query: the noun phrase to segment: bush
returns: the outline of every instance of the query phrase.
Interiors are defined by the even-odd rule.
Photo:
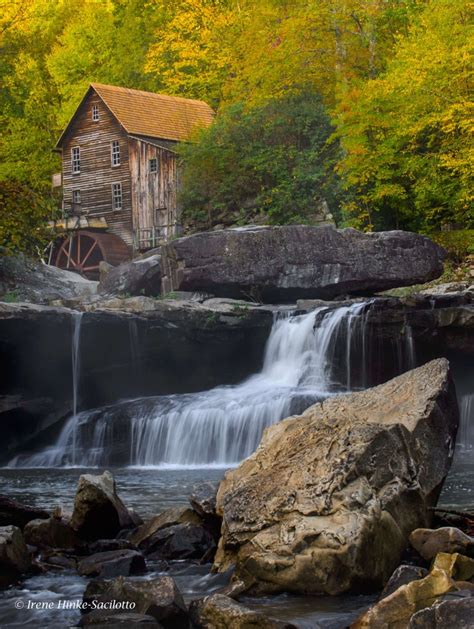
[[[468,254],[474,254],[474,229],[467,229],[465,230],[459,230],[438,232],[430,235],[430,238],[441,246],[447,251],[448,259],[456,263],[462,263]]]
[[[327,113],[318,95],[305,93],[271,101],[264,105],[247,110],[243,104],[237,104],[218,115],[212,127],[202,130],[195,143],[182,146],[181,153],[184,163],[183,191],[181,196],[184,223],[193,229],[205,229],[217,224],[244,224],[255,221],[273,224],[298,223],[311,223],[327,211],[335,212],[338,205],[339,186],[333,169],[338,147],[328,142],[333,130]]]
[[[52,238],[52,232],[47,226],[47,221],[52,218],[53,211],[51,203],[23,184],[14,180],[0,181],[0,247],[4,248],[4,252],[8,254],[23,253],[38,257]]]

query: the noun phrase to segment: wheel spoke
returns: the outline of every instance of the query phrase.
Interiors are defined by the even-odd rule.
[[[90,255],[94,249],[97,245],[97,241],[94,241],[86,256],[84,258],[82,262],[82,263],[83,268]]]

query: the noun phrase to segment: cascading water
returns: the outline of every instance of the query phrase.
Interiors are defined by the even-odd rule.
[[[73,415],[76,415],[78,410],[78,400],[80,380],[80,348],[81,326],[83,313],[79,312],[74,313],[73,320],[72,349],[72,371],[73,393]]]
[[[460,418],[459,430],[457,440],[457,446],[460,451],[472,451],[474,448],[474,393],[462,395],[459,402]]]
[[[367,304],[359,303],[338,308],[320,308],[307,314],[294,316],[280,314],[276,316],[266,347],[262,371],[236,386],[223,386],[199,393],[161,396],[124,401],[107,407],[73,415],[67,422],[54,446],[34,455],[16,458],[10,465],[32,467],[127,465],[152,466],[230,466],[236,464],[255,450],[266,427],[292,414],[301,412],[314,402],[350,387],[350,369],[347,382],[341,382],[332,368],[337,345],[345,347],[346,361],[350,361],[352,338],[359,335],[362,314]]]

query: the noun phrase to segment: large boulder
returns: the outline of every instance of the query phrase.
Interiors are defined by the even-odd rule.
[[[33,260],[24,256],[6,256],[0,257],[0,301],[25,301],[42,304],[58,299],[63,300],[90,299],[97,291],[97,282],[88,280],[76,273],[45,264],[41,261]]]
[[[174,580],[169,577],[159,577],[140,581],[119,577],[112,580],[95,580],[89,583],[83,597],[84,605],[86,610],[95,600],[95,608],[106,607],[107,603],[114,602],[116,610],[122,603],[122,609],[136,613],[153,616],[165,629],[189,629],[189,622],[187,614],[187,609],[182,596]]]
[[[135,296],[139,295],[152,296],[156,296],[160,295],[161,287],[161,278],[160,255],[156,254],[145,258],[141,258],[124,263],[116,267],[111,268],[100,282],[98,287],[99,293],[114,295],[128,295]]]
[[[172,507],[157,515],[153,516],[142,524],[138,529],[131,534],[130,541],[141,549],[145,549],[148,547],[150,538],[157,532],[163,529],[180,524],[189,523],[199,525],[202,521],[198,514],[186,507],[179,507]]]
[[[19,577],[31,567],[31,559],[21,531],[18,527],[12,526],[0,527],[0,588],[6,587],[17,581]]]
[[[448,361],[437,359],[375,388],[354,394],[330,398],[309,408],[303,415],[287,419],[267,429],[257,451],[237,468],[226,473],[217,495],[217,510],[223,517],[222,535],[215,561],[216,568],[222,571],[236,563],[235,577],[243,580],[257,594],[282,591],[337,594],[344,591],[383,586],[399,563],[411,531],[431,521],[430,507],[435,504],[451,462],[458,423],[458,409]]]
[[[114,479],[110,472],[106,471],[100,476],[86,474],[80,476],[74,504],[74,509],[71,520],[71,526],[76,530],[79,537],[86,540],[98,540],[102,538],[115,537],[121,530],[136,527],[136,521],[133,516],[127,509],[117,494]]]
[[[443,250],[427,238],[414,233],[399,231],[363,233],[353,229],[337,230],[330,226],[319,227],[292,225],[292,226],[239,228],[200,233],[170,242],[162,248],[162,289],[164,293],[178,290],[204,292],[226,297],[250,297],[267,302],[289,301],[301,298],[319,298],[328,299],[347,294],[369,294],[391,288],[425,282],[439,277],[443,270]]]

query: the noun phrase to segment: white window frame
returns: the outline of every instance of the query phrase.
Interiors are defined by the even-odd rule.
[[[80,155],[80,147],[75,146],[71,148],[71,168],[72,174],[78,174],[81,172]]]
[[[100,117],[99,111],[99,107],[97,104],[93,104],[95,105],[92,105],[91,115],[92,121],[96,122],[99,121]]]
[[[155,156],[155,158],[150,158],[149,161],[149,172],[153,174],[156,174],[158,171],[158,160]],[[154,164],[154,168],[152,168],[152,164]]]
[[[73,189],[72,192],[72,201],[73,205],[80,205],[81,203],[81,193],[80,189]]]
[[[123,209],[123,197],[122,182],[114,182],[111,184],[112,200],[112,207],[113,211],[119,211]]]
[[[111,166],[114,167],[120,166],[121,162],[120,149],[120,144],[119,140],[113,140],[111,143]]]

